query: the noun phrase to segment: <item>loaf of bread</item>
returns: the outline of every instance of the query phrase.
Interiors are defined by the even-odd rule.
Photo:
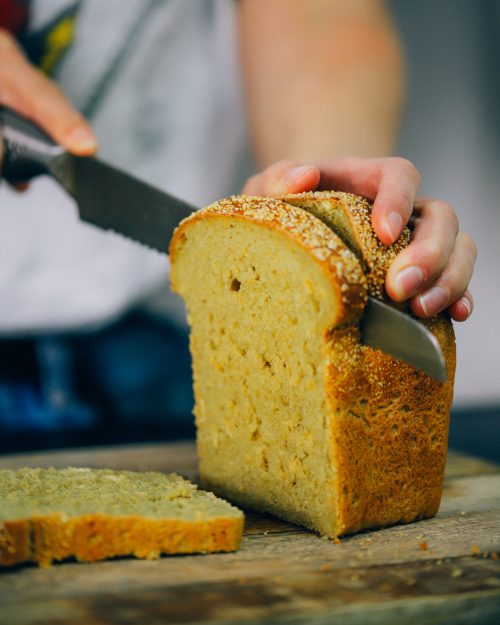
[[[197,490],[196,486],[174,474],[69,468],[64,470],[27,468],[19,470],[0,470],[0,566],[8,566],[31,561],[47,567],[53,561],[73,557],[80,561],[90,562],[117,556],[133,555],[139,558],[158,558],[161,554],[204,553],[219,551],[232,551],[238,548],[243,530],[243,513],[211,493]]]
[[[359,322],[368,294],[384,299],[384,279],[388,264],[410,239],[408,230],[388,249],[378,241],[371,225],[371,204],[360,198],[345,193],[325,192],[285,196],[281,199],[234,197],[215,204],[182,221],[171,242],[172,286],[186,301],[191,329],[190,342],[193,364],[197,433],[200,473],[205,485],[232,502],[279,516],[330,537],[434,515],[439,507],[447,445],[449,410],[452,398],[455,359],[454,334],[447,314],[422,322],[437,336],[446,357],[448,380],[444,385],[391,356],[360,344]]]

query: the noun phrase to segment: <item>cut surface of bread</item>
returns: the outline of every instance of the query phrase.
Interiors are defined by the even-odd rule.
[[[91,562],[117,556],[133,555],[140,558],[156,558],[163,554],[227,551],[238,549],[243,527],[243,513],[211,493],[201,491],[188,481],[174,474],[79,468],[58,469],[37,469],[27,468],[19,470],[0,470],[0,567],[31,561],[47,567],[53,561],[74,557],[78,560]]]
[[[359,204],[369,212],[371,205],[352,196],[332,193],[289,196],[284,199],[237,197],[217,203],[183,221],[171,240],[172,286],[186,301],[191,329],[190,344],[193,361],[197,439],[201,477],[207,486],[236,503],[270,513],[333,537],[367,528],[434,515],[439,505],[447,442],[448,420],[454,369],[454,340],[450,322],[444,315],[425,322],[441,343],[447,362],[449,381],[444,385],[390,356],[361,345],[359,325],[367,293],[383,296],[375,261],[367,262],[374,250],[373,231],[360,234],[371,223],[353,218]],[[405,244],[406,234],[388,254],[389,258]],[[379,249],[381,266],[389,262]],[[350,237],[349,247],[341,241]]]

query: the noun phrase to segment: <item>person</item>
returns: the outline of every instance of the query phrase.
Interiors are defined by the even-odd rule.
[[[363,195],[374,202],[373,226],[383,244],[392,244],[409,222],[413,231],[412,242],[392,263],[386,280],[387,293],[397,302],[409,300],[415,315],[426,318],[446,309],[457,322],[467,320],[474,304],[468,288],[476,253],[474,242],[460,230],[454,209],[442,200],[418,197],[419,175],[412,162],[391,155],[404,95],[404,71],[400,43],[387,8],[381,0],[330,1],[300,0],[291,4],[283,0],[216,0],[207,3],[159,2],[100,3],[90,0],[82,5],[76,41],[59,67],[59,81],[79,108],[90,117],[102,144],[101,151],[108,159],[199,205],[238,190],[234,183],[251,169],[245,151],[250,143],[256,171],[243,186],[243,194],[268,195],[319,189],[336,189]],[[57,327],[75,333],[96,326],[110,328],[131,305],[138,305],[155,284],[167,282],[165,262],[121,245],[113,247],[102,241],[80,246],[66,243],[64,261],[78,256],[77,271],[70,271],[71,262],[65,262],[66,274],[52,270],[61,284],[53,291],[53,307],[43,306],[44,289],[11,297],[25,285],[11,276],[0,283],[0,291],[14,301],[34,303],[0,311],[0,324],[10,332],[34,330],[36,334],[57,333]],[[28,61],[13,36],[3,29],[0,33],[0,102],[31,118],[70,151],[83,157],[97,152],[97,138],[86,119],[55,84]],[[39,224],[32,230],[38,244],[20,251],[33,256],[29,271],[47,276]],[[79,277],[93,252],[101,257],[90,282]],[[52,214],[52,229],[45,238],[46,247],[65,230]],[[75,240],[83,235],[82,225],[65,228]],[[42,54],[42,66],[56,56],[49,50]],[[11,223],[0,235],[16,238]],[[94,51],[84,42],[91,38],[100,43]],[[65,32],[53,15],[50,23]]]

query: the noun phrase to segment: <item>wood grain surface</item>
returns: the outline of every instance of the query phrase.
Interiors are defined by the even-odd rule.
[[[297,623],[312,624],[340,623],[348,625],[440,623],[460,624],[500,624],[500,467],[461,454],[449,453],[443,499],[439,514],[433,519],[362,533],[334,543],[305,530],[264,515],[248,513],[242,546],[238,553],[166,557],[154,562],[125,558],[90,565],[73,562],[58,564],[47,570],[27,565],[0,572],[0,625],[97,625],[160,624]],[[173,471],[196,480],[196,461],[193,443],[181,443],[77,450],[0,457],[0,469],[27,466],[84,466],[123,469]]]

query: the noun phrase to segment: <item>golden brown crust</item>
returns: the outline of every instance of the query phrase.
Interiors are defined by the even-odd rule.
[[[330,364],[327,375],[327,385],[332,402],[333,416],[331,438],[337,465],[338,534],[351,533],[364,528],[411,521],[420,518],[433,516],[439,508],[446,455],[450,405],[452,400],[455,363],[455,344],[452,326],[446,314],[424,322],[438,339],[443,349],[448,373],[448,380],[444,385],[409,365],[381,352],[361,344],[358,327],[335,330],[331,338]]]
[[[162,554],[231,551],[238,548],[242,536],[244,514],[210,493],[199,491],[195,485],[173,473],[117,471],[107,469],[69,468],[65,469],[41,468],[5,469],[0,474],[0,567],[31,561],[47,567],[54,560],[63,560],[70,557],[83,561],[92,561],[119,556],[133,555],[139,558],[157,558]]]
[[[32,561],[42,566],[49,566],[54,561],[75,557],[78,561],[91,562],[118,556],[132,555],[138,558],[154,559],[163,554],[175,554],[225,552],[238,550],[243,529],[244,518],[219,518],[207,521],[196,521],[157,519],[138,517],[116,517],[99,514],[71,517],[56,514],[49,516],[40,516],[32,519],[5,523],[1,536],[0,566],[9,566],[23,562]],[[28,541],[31,533],[33,537],[31,548]]]
[[[455,339],[449,315],[443,314],[422,322],[436,335],[443,351],[447,365],[448,381],[443,385],[407,364],[379,351],[362,345],[357,326],[334,331],[330,343],[330,363],[327,375],[327,384],[333,407],[331,439],[337,464],[338,534],[351,533],[364,528],[433,516],[439,508],[446,455],[450,405],[452,401],[455,366]],[[362,258],[367,276],[369,294],[380,299],[387,299],[384,286],[387,270],[396,255],[409,244],[410,232],[406,229],[396,243],[386,248],[376,235],[371,222],[372,204],[362,198],[347,193],[328,191],[283,196],[282,200],[310,211],[338,231],[338,221],[344,219],[349,229],[351,247]]]
[[[25,520],[13,520],[15,521],[0,522],[0,566],[11,566],[25,562],[30,561],[31,557],[31,535],[29,522]]]
[[[335,233],[317,218],[305,211],[276,199],[235,196],[216,203],[195,213],[181,222],[175,232],[170,245],[170,256],[173,268],[171,276],[173,291],[177,290],[175,279],[175,261],[189,227],[198,221],[217,218],[243,219],[282,233],[312,254],[313,259],[325,270],[336,293],[340,304],[337,319],[332,321],[334,326],[358,320],[366,303],[366,281],[358,260]]]
[[[436,336],[443,350],[448,372],[448,381],[443,384],[386,354],[361,344],[359,327],[356,323],[359,312],[350,316],[346,310],[343,315],[345,325],[334,328],[326,338],[328,361],[325,380],[331,408],[330,437],[336,474],[337,524],[331,536],[351,533],[366,528],[413,520],[434,515],[439,507],[447,445],[449,413],[452,399],[455,364],[455,346],[453,329],[448,314],[443,314],[423,322]],[[322,192],[283,196],[284,202],[261,198],[233,198],[219,203],[182,223],[174,237],[171,248],[173,261],[185,235],[186,224],[196,220],[222,216],[241,217],[285,233],[314,254],[316,246],[302,236],[302,230],[296,228],[296,224],[311,224],[316,235],[326,236],[318,224],[319,219],[334,229],[338,219],[343,219],[350,238],[351,247],[361,259],[367,274],[369,294],[381,299],[386,298],[384,286],[386,272],[393,259],[409,242],[410,234],[407,229],[396,244],[387,248],[377,238],[371,225],[371,205],[367,201],[345,193]],[[293,207],[309,211],[316,217],[314,222],[293,211]],[[331,272],[333,286],[338,278],[337,272]],[[293,216],[294,229],[290,231],[290,216]],[[335,245],[334,258],[340,257]],[[352,290],[352,278],[346,282]],[[294,519],[294,510],[287,518]]]
[[[331,191],[307,192],[299,194],[291,194],[280,197],[283,201],[309,211],[341,235],[338,228],[339,219],[344,219],[350,231],[349,241],[343,236],[344,241],[362,261],[368,284],[368,293],[379,299],[386,299],[384,284],[387,271],[390,265],[398,253],[408,245],[410,238],[410,231],[406,228],[396,242],[389,246],[385,246],[378,238],[373,228],[371,218],[372,204],[363,198],[348,193]]]

